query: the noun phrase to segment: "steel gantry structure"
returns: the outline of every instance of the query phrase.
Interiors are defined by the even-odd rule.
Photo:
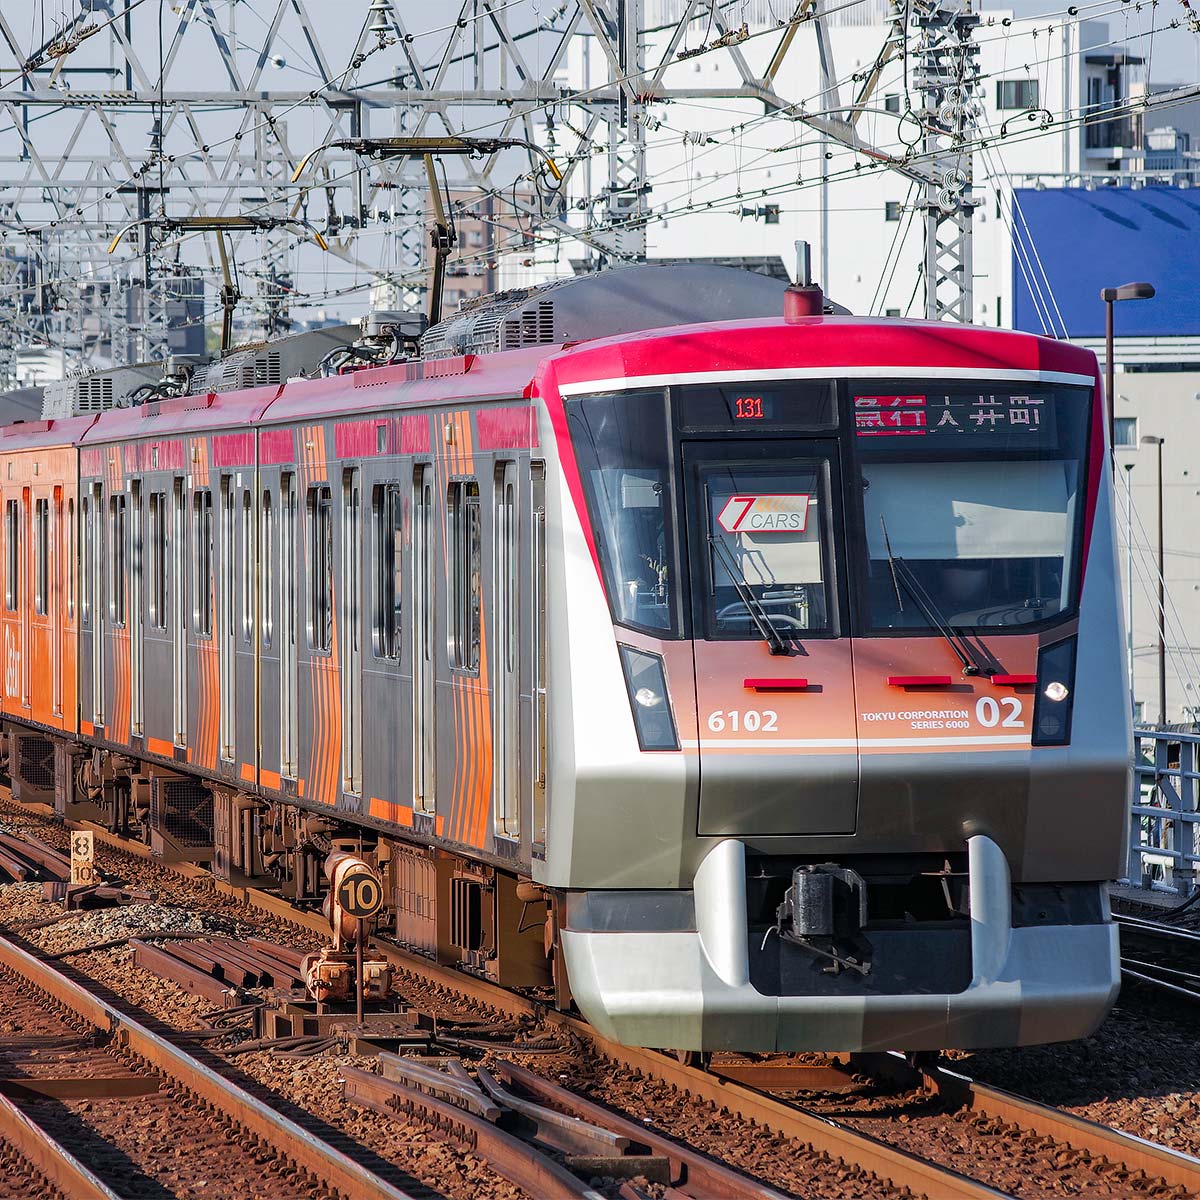
[[[902,172],[922,186],[929,227],[957,229],[928,260],[929,315],[969,319],[969,162],[962,135],[970,120],[969,19],[949,0],[910,4],[926,101],[924,154],[898,156],[864,140],[859,125],[885,62],[910,50],[904,10],[898,9],[872,69],[863,73],[845,104],[817,0],[797,0],[779,26],[765,67],[753,70],[721,0],[679,0],[648,61],[644,0],[561,0],[550,9],[531,0],[456,0],[454,7],[397,0],[349,0],[335,5],[302,0],[184,0],[164,10],[150,0],[75,0],[74,11],[54,25],[50,0],[24,0],[29,9],[45,8],[44,22],[14,20],[9,5],[0,14],[0,376],[10,372],[14,345],[37,338],[87,351],[88,336],[71,325],[82,287],[100,288],[107,295],[112,356],[159,357],[166,342],[165,306],[181,277],[217,268],[213,240],[179,230],[181,218],[261,217],[229,238],[244,278],[257,278],[260,306],[277,320],[290,292],[281,282],[328,273],[296,222],[319,229],[350,286],[387,283],[407,308],[420,305],[427,178],[419,160],[364,161],[350,149],[331,149],[293,183],[294,171],[314,145],[372,137],[481,134],[543,145],[562,163],[562,182],[550,181],[538,156],[508,149],[454,161],[450,190],[506,197],[506,237],[529,244],[574,240],[600,261],[636,261],[645,257],[649,194],[645,140],[657,107],[678,100],[727,100],[800,123],[869,160]],[[736,75],[725,87],[684,86],[672,68],[698,53],[728,57]],[[789,51],[810,25],[820,50],[820,80],[787,70]],[[586,87],[571,83],[568,59],[584,43],[593,68]],[[139,231],[131,249],[109,259],[104,247],[117,231],[132,224]],[[685,48],[699,21],[708,36],[701,48]],[[816,91],[825,98],[816,112],[800,100]]]

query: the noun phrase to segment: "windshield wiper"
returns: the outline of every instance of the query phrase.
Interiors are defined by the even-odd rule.
[[[974,650],[966,637],[947,620],[904,559],[893,555],[885,520],[881,512],[880,519],[888,562],[896,592],[899,610],[904,611],[900,595],[900,581],[905,586],[925,618],[948,643],[962,664],[964,674],[970,676],[991,673],[986,665],[981,665],[975,656]]]
[[[790,652],[782,637],[771,621],[766,611],[750,589],[727,547],[720,541],[718,537],[710,532],[707,537],[711,545],[721,556],[735,590],[761,635],[765,640],[772,655],[786,655]]]

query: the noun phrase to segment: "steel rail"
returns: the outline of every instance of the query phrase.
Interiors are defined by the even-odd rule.
[[[1176,927],[1151,919],[1122,914],[1114,914],[1114,920],[1120,927],[1128,927],[1131,934],[1168,941],[1186,942],[1195,945],[1200,943],[1200,933],[1196,929]]]
[[[1174,926],[1154,919],[1123,914],[1114,914],[1114,919],[1121,928],[1122,942],[1121,969],[1124,977],[1143,985],[1192,1002],[1200,1001],[1200,990],[1185,983],[1200,984],[1200,976],[1159,963],[1147,962],[1132,956],[1136,949],[1152,947],[1151,953],[1175,951],[1195,957],[1195,953],[1200,947],[1200,933],[1191,928]],[[1127,952],[1125,944],[1127,940],[1132,943]]]
[[[974,1080],[943,1067],[925,1073],[938,1094],[958,1104],[1070,1146],[1144,1172],[1152,1179],[1163,1178],[1171,1187],[1184,1187],[1191,1195],[1200,1192],[1200,1159],[1170,1148]]]
[[[1200,1193],[1200,1159],[1173,1149],[982,1082],[942,1066],[914,1068],[896,1054],[853,1056],[852,1064],[872,1074],[909,1086],[920,1086],[958,1108],[965,1108],[1051,1139],[1060,1144],[1140,1170],[1153,1179],[1164,1179],[1169,1186],[1185,1188],[1190,1195]]]
[[[314,1138],[310,1133],[130,1017],[95,996],[44,961],[27,952],[0,935],[0,964],[106,1035],[111,1040],[219,1112],[287,1160],[312,1173],[336,1191],[355,1200],[412,1200],[409,1196],[378,1177],[340,1151]]]
[[[505,1082],[516,1085],[532,1096],[538,1105],[558,1110],[572,1118],[607,1128],[630,1142],[646,1146],[652,1155],[666,1158],[672,1166],[673,1188],[682,1195],[692,1197],[738,1196],[746,1200],[782,1200],[782,1194],[775,1189],[752,1179],[739,1179],[736,1171],[692,1148],[609,1111],[597,1104],[512,1063],[502,1061],[495,1065],[495,1071]]]
[[[1163,991],[1168,994],[1193,1002],[1200,1000],[1200,990],[1182,986],[1152,975],[1148,975],[1132,966],[1127,964],[1129,960],[1122,959],[1122,974],[1127,978],[1141,984]]]
[[[451,1142],[466,1152],[479,1154],[496,1173],[539,1200],[602,1200],[600,1194],[554,1160],[533,1150],[528,1143],[508,1133],[486,1119],[439,1098],[367,1071],[348,1066],[341,1070],[346,1098],[386,1115],[412,1117],[435,1128],[444,1140]]]
[[[67,1149],[21,1111],[12,1100],[0,1093],[0,1137],[33,1165],[55,1187],[69,1200],[121,1200],[120,1196],[100,1180]]]

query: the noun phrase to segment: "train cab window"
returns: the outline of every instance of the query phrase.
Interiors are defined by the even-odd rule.
[[[451,668],[477,673],[480,663],[481,630],[482,562],[480,497],[478,482],[471,480],[451,483],[448,496],[449,545],[449,655]]]
[[[109,500],[109,535],[110,539],[108,561],[111,569],[113,582],[109,596],[109,617],[114,625],[123,626],[126,621],[126,523],[127,499],[124,494],[112,495]]]
[[[19,500],[11,499],[6,502],[5,537],[6,561],[6,608],[10,611],[18,611],[20,596],[21,520]]]
[[[921,385],[910,380],[889,388],[872,384],[852,388],[866,551],[863,590],[870,631],[937,629],[937,625],[974,629],[1026,626],[1069,616],[1077,602],[1091,392],[1085,388],[1022,388],[988,385]]]
[[[332,643],[333,545],[333,512],[331,490],[327,485],[308,488],[306,504],[306,515],[308,542],[309,603],[308,608],[308,638],[310,649],[329,653]]]
[[[709,636],[720,638],[761,638],[768,623],[783,638],[812,636],[827,632],[830,626],[829,547],[826,515],[828,491],[824,461],[802,459],[782,442],[752,458],[707,457],[695,463],[695,480],[704,513],[704,544],[695,549],[708,568],[693,584],[706,599],[706,623]]]
[[[193,546],[192,562],[193,566],[193,632],[202,637],[211,637],[213,629],[213,598],[214,578],[213,574],[214,542],[213,499],[211,490],[202,490],[194,493],[192,530]]]
[[[167,553],[167,524],[166,493],[156,492],[149,495],[149,559],[150,573],[148,603],[150,625],[156,629],[165,630],[167,625],[166,569]]]
[[[40,499],[35,502],[35,610],[38,615],[47,615],[49,606],[49,575],[50,531],[49,500]]]
[[[399,483],[375,485],[373,490],[372,513],[374,528],[375,592],[374,599],[374,652],[376,657],[394,659],[400,657],[402,619],[403,511],[402,493]]]
[[[677,600],[670,442],[667,431],[665,398],[660,392],[588,396],[568,402],[569,429],[579,460],[596,547],[613,618],[617,623],[642,629],[657,636],[677,636]]]

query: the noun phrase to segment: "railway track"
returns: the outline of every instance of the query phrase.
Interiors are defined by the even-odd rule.
[[[408,1200],[406,1195],[205,1066],[185,1050],[109,1004],[8,938],[0,938],[0,971],[6,991],[5,1022],[16,1030],[0,1038],[0,1091],[7,1095],[0,1134],[70,1199],[143,1195],[194,1195],[198,1188],[226,1198],[259,1196],[266,1177],[273,1200],[310,1200],[314,1196],[340,1196],[381,1200]],[[89,1158],[91,1170],[81,1166],[80,1156]],[[63,1150],[68,1141],[79,1158]]]
[[[731,1115],[766,1134],[802,1144],[830,1160],[872,1174],[886,1189],[934,1197],[985,1197],[1043,1194],[1018,1187],[992,1186],[970,1165],[969,1174],[906,1148],[884,1121],[863,1120],[848,1106],[839,1116],[817,1111],[782,1093],[796,1092],[797,1062],[788,1059],[738,1064],[716,1061],[705,1071],[662,1053],[610,1044],[583,1023],[537,1002],[383,942],[379,945],[399,975],[399,985],[465,1001],[499,1017],[530,1020],[578,1039],[589,1051],[619,1069],[676,1090],[695,1101]],[[1200,1160],[976,1082],[938,1065],[918,1069],[893,1056],[874,1056],[832,1066],[830,1082],[862,1071],[894,1087],[920,1093],[945,1110],[968,1114],[973,1121],[991,1121],[990,1137],[1003,1127],[1034,1157],[1053,1162],[1060,1173],[1078,1167],[1082,1179],[1095,1182],[1098,1163],[1109,1191],[1084,1189],[1084,1194],[1154,1194],[1154,1187],[1173,1195],[1200,1195]],[[268,917],[323,938],[327,927],[318,915],[297,910],[272,893],[226,886],[192,865],[154,863],[154,867],[191,880],[202,879]],[[430,1123],[445,1130],[449,1117],[434,1104],[411,1099],[422,1090],[408,1087],[409,1098],[398,1104],[396,1091],[368,1072],[349,1075],[347,1089],[375,1108],[405,1109],[410,1115],[425,1106]],[[120,851],[143,858],[140,848],[99,830],[98,837]],[[689,1195],[681,1186],[688,1174],[664,1152],[673,1169],[677,1195]],[[816,1087],[810,1070],[802,1088]],[[1125,1192],[1111,1191],[1116,1186],[1132,1181]],[[623,1195],[641,1195],[630,1184]],[[874,1124],[875,1134],[864,1132],[863,1124]],[[1115,1176],[1103,1167],[1114,1163]]]
[[[1122,974],[1125,979],[1184,1000],[1200,1001],[1200,931],[1132,914],[1115,914],[1121,933],[1121,956]]]
[[[1055,1158],[1080,1159],[1086,1163],[1120,1165],[1121,1176],[1098,1180],[1086,1194],[1101,1195],[1101,1182],[1120,1195],[1126,1194],[1126,1180],[1132,1177],[1128,1193],[1151,1191],[1161,1183],[1186,1195],[1200,1194],[1200,1161],[1195,1157],[970,1078],[945,1066],[932,1063],[915,1067],[898,1054],[853,1056],[850,1066],[902,1088],[916,1089],[937,1100],[945,1109],[1021,1131],[1024,1136],[1039,1139],[1055,1148]],[[1146,1186],[1139,1186],[1139,1172]]]
[[[120,1200],[119,1196],[91,1171],[66,1147],[33,1121],[7,1096],[0,1095],[0,1199],[11,1200],[44,1197],[48,1200]]]

